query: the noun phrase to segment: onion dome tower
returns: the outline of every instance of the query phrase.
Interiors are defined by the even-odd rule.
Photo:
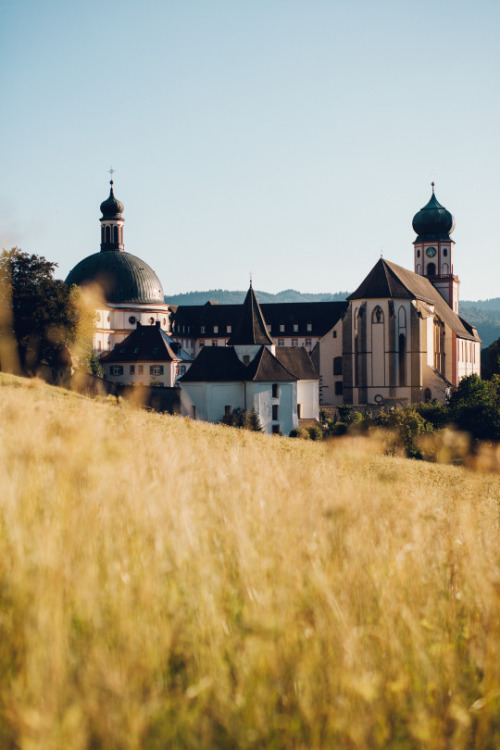
[[[454,274],[453,262],[454,242],[450,236],[455,227],[455,220],[451,213],[437,201],[434,190],[434,182],[431,182],[432,194],[428,203],[414,215],[412,225],[417,236],[414,242],[414,267],[415,273],[427,277],[448,303],[454,312],[458,313],[458,299],[459,279]]]
[[[124,208],[123,203],[115,198],[113,187],[113,180],[110,180],[110,196],[101,203],[101,251],[85,258],[72,269],[65,280],[68,285],[75,284],[79,286],[98,284],[101,288],[106,302],[112,306],[141,305],[165,305],[162,285],[153,269],[141,259],[124,251],[123,231],[124,219],[122,215]]]

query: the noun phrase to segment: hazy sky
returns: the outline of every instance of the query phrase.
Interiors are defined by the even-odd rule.
[[[496,224],[500,203],[500,4],[498,0],[411,2],[404,0],[87,0],[0,0],[0,71],[2,114],[0,129],[0,246],[18,246],[57,262],[61,278],[82,258],[100,249],[99,203],[108,196],[109,166],[115,167],[115,193],[125,205],[125,249],[145,259],[157,272],[167,293],[210,288],[245,289],[252,271],[255,288],[273,292],[292,287],[304,292],[352,291],[381,256],[412,269],[412,215],[428,201],[434,176],[438,200],[455,215],[455,271],[460,278],[462,299],[500,297],[500,244]]]

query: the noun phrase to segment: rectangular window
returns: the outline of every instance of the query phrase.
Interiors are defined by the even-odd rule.
[[[306,338],[305,343],[306,347],[311,347],[311,340],[310,338]]]
[[[217,325],[214,325],[213,328],[213,333],[216,334],[218,333],[218,329],[219,330]]]
[[[151,365],[150,368],[150,374],[156,376],[165,374],[164,373],[164,369],[163,365]]]
[[[333,338],[337,338],[337,332],[335,329],[333,332]]]
[[[293,331],[297,333],[299,328],[297,323],[294,323],[293,326]]]
[[[285,326],[284,324],[280,324],[279,329],[280,332],[284,332],[285,330]]]
[[[333,374],[336,375],[342,375],[342,371],[343,361],[341,356],[340,356],[333,358]]]
[[[111,375],[120,376],[118,375],[123,375],[123,366],[118,365],[115,365],[111,366],[110,371]]]
[[[267,327],[269,333],[270,333],[272,329],[272,325],[270,324],[268,324]]]
[[[278,421],[279,419],[279,405],[273,405],[272,408],[272,421]]]
[[[343,382],[341,381],[336,381],[335,384],[335,395],[343,395]]]
[[[217,347],[217,340],[212,340],[212,347]]]
[[[143,374],[144,369],[143,365],[138,365],[138,374]]]
[[[272,434],[276,434],[279,435],[280,433],[280,428],[279,424],[275,424],[277,425],[272,425]]]
[[[297,405],[297,415],[298,419],[301,419],[301,405],[299,402]]]
[[[298,339],[294,339],[296,338],[292,339],[292,347],[297,347],[298,345]]]
[[[278,384],[272,384],[272,398],[279,398],[279,388]]]
[[[312,325],[311,323],[307,323],[307,331],[310,332],[312,331]]]
[[[130,374],[135,374],[135,365],[131,365],[130,364],[129,369]]]
[[[227,333],[231,333],[232,331],[232,327],[231,325],[227,325],[226,328]]]
[[[278,339],[278,345],[279,347],[283,347],[284,345],[284,339]]]

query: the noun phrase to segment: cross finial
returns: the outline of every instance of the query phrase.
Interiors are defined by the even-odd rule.
[[[250,286],[252,289],[252,272],[250,272]]]
[[[109,169],[108,171],[111,177],[110,182],[111,185],[113,185],[113,174],[114,174],[116,170],[115,171],[111,165],[110,171]]]
[[[434,190],[435,184],[433,180],[431,183],[432,191],[433,195],[434,194]]]

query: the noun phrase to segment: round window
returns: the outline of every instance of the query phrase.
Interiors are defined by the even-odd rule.
[[[136,321],[136,320],[135,316],[130,316],[128,320],[129,320],[129,324],[134,325]]]
[[[155,322],[155,321],[154,317],[150,317],[149,321],[152,326]]]

